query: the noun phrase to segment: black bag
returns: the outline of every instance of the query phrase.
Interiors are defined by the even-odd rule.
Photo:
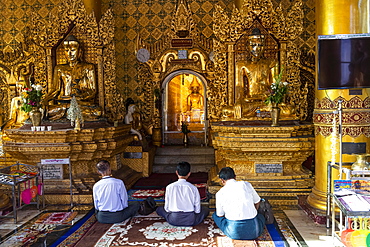
[[[268,200],[262,198],[260,202],[259,208],[258,209],[258,213],[262,214],[265,218],[266,222],[266,224],[270,224],[274,223],[274,217],[272,207]]]
[[[148,215],[156,210],[156,203],[153,197],[147,197],[145,200],[140,203],[140,207],[138,213],[141,215]]]

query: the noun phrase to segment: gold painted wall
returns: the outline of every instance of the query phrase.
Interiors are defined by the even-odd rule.
[[[116,27],[115,37],[116,47],[116,61],[117,87],[125,98],[131,97],[140,104],[144,99],[144,92],[145,88],[138,81],[138,62],[135,56],[135,38],[139,32],[142,39],[150,43],[160,40],[164,35],[170,26],[175,7],[177,0],[145,0],[141,1],[133,0],[102,0],[102,15],[109,8],[113,9]],[[0,0],[0,52],[0,56],[6,56],[6,52],[12,52],[23,40],[23,33],[26,32],[26,25],[30,20],[30,12],[36,12],[44,18],[48,19],[49,12],[57,12],[57,6],[61,0]],[[233,1],[225,0],[187,0],[192,12],[198,30],[206,37],[212,39],[213,37],[213,22],[212,18],[216,3],[224,7],[225,11],[231,12],[233,5]],[[315,0],[302,0],[305,17],[304,20],[304,30],[301,36],[300,48],[302,53],[314,52],[316,43],[315,30],[315,14],[314,10],[315,4]],[[272,0],[274,7],[281,3],[282,7],[288,7],[293,3],[289,0]]]

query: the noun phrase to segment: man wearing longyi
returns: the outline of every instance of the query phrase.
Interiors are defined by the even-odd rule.
[[[126,188],[122,180],[111,177],[111,170],[109,162],[105,160],[102,160],[96,165],[98,173],[102,176],[102,179],[97,182],[93,187],[93,196],[94,204],[96,211],[96,217],[99,223],[119,223],[137,214],[140,204],[139,202],[132,202],[128,203],[128,197]]]
[[[201,206],[200,199],[200,195],[198,189],[192,184],[186,181],[191,174],[190,169],[190,164],[187,162],[180,162],[177,167],[176,173],[178,177],[178,181],[172,183],[166,187],[165,200],[165,205],[158,207],[156,211],[158,215],[164,217],[169,224],[176,226],[193,226],[197,225],[202,222],[205,217],[209,214],[209,209]]]
[[[261,199],[250,183],[245,181],[235,181],[236,176],[234,170],[230,167],[223,167],[218,174],[223,186],[216,194],[216,212],[213,213],[212,217],[217,226],[222,230],[225,235],[232,239],[241,240],[253,240],[260,236],[263,232],[265,223],[265,217],[257,212]]]

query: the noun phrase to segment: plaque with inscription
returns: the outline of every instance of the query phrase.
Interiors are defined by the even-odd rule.
[[[255,164],[255,172],[258,173],[283,173],[283,168],[282,164]]]
[[[44,179],[63,179],[63,164],[50,164],[46,165],[43,165],[43,175]]]
[[[193,46],[193,40],[191,39],[172,39],[171,42],[171,47],[174,48],[192,48]]]
[[[69,164],[70,166],[70,161],[67,157],[67,159],[41,159],[42,170],[44,179],[63,179],[63,164]]]

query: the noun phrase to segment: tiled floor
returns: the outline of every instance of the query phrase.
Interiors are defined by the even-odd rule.
[[[303,210],[283,210],[296,229],[303,238],[309,247],[321,247],[338,246],[342,246],[338,240],[332,238],[331,233],[331,228],[327,229],[325,225],[320,225],[315,223],[307,216]]]
[[[304,239],[308,247],[317,247],[342,246],[336,239],[335,244],[333,244],[333,239],[331,236],[331,229],[328,230],[325,225],[319,225],[315,223],[305,214],[303,210],[284,210],[284,212],[288,217],[296,229]],[[31,205],[19,211],[18,216],[18,222],[19,223],[15,224],[13,218],[0,218],[0,236],[3,238],[16,229],[21,227],[25,223],[37,215],[40,212]],[[296,247],[304,247],[304,245],[298,246]]]

